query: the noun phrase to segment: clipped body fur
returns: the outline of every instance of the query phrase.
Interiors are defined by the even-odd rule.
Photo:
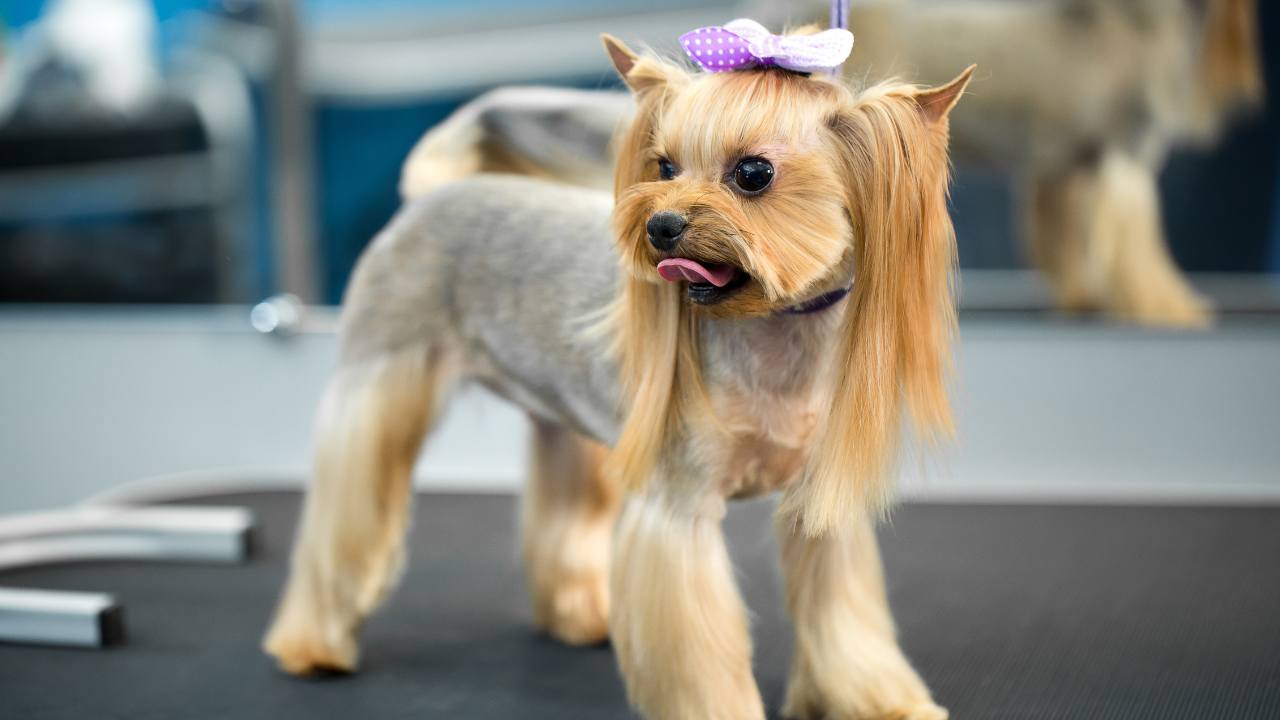
[[[521,537],[535,622],[571,645],[611,640],[631,703],[647,718],[763,719],[765,710],[751,670],[752,640],[720,526],[729,499],[782,491],[776,526],[796,641],[785,711],[790,718],[946,718],[897,644],[872,524],[889,500],[902,425],[928,438],[951,430],[945,386],[956,314],[951,286],[955,240],[946,214],[947,118],[970,74],[934,91],[887,84],[856,95],[837,82],[775,70],[696,76],[605,39],[612,59],[635,95],[635,119],[620,137],[614,195],[533,178],[482,175],[409,191],[413,196],[361,258],[344,301],[340,363],[318,412],[314,473],[286,587],[264,646],[289,673],[355,669],[359,627],[400,573],[411,494],[410,472],[425,435],[456,386],[479,382],[526,411],[534,423],[529,484],[523,500]],[[672,257],[734,269],[736,283],[720,291],[661,279],[655,266]],[[743,157],[767,158],[778,174],[763,194],[745,194],[724,172]],[[648,222],[659,213],[679,213],[688,227],[674,246],[658,250]],[[851,293],[818,313],[794,314],[788,310],[853,283]],[[675,177],[660,177],[658,156],[681,167]]]

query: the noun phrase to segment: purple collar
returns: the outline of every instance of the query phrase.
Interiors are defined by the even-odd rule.
[[[825,310],[841,300],[851,291],[851,287],[844,287],[824,294],[797,305],[786,308],[781,313],[792,315],[804,315],[816,313]]]

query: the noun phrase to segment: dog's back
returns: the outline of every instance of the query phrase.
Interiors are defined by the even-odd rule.
[[[461,348],[459,371],[517,402],[599,438],[612,439],[617,379],[596,360],[603,351],[586,328],[616,294],[617,261],[607,225],[612,202],[608,194],[530,178],[498,175],[480,175],[451,183],[409,201],[360,258],[344,302],[342,354],[347,363],[423,342]],[[534,380],[515,387],[508,379],[512,376]]]

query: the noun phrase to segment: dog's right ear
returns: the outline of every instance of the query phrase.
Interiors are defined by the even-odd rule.
[[[616,70],[631,90],[636,103],[636,111],[629,125],[622,129],[615,142],[615,198],[637,183],[657,180],[657,169],[649,151],[654,138],[656,125],[663,108],[671,96],[671,88],[688,83],[689,77],[679,66],[648,55],[637,55],[616,38],[604,33],[601,37],[605,48]]]
[[[616,71],[631,90],[638,96],[644,95],[650,91],[664,86],[676,79],[673,75],[681,71],[671,65],[646,57],[641,57],[628,48],[620,39],[608,34],[602,34],[601,38],[607,53]]]
[[[651,152],[659,119],[674,87],[687,83],[690,77],[680,66],[649,55],[637,55],[616,38],[606,34],[601,37],[611,63],[632,92],[637,107],[634,115],[615,140],[615,205],[613,215],[614,236],[619,245],[623,276],[619,293],[609,310],[606,322],[613,340],[628,409],[626,419],[603,470],[632,492],[644,486],[656,469],[660,453],[672,430],[681,427],[689,405],[704,397],[696,351],[695,325],[675,285],[655,279],[651,271],[643,278],[636,274],[633,260],[637,238],[644,243],[644,224],[651,211],[644,203],[626,201],[633,186],[659,180],[658,163]]]
[[[607,33],[603,33],[600,37],[613,66],[621,78],[629,84],[628,77],[640,58],[619,39]]]

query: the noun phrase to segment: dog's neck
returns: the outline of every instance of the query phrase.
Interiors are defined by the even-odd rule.
[[[764,317],[744,319],[725,319],[703,318],[699,325],[703,373],[710,386],[732,386],[748,392],[775,395],[807,394],[826,370],[836,342],[835,336],[847,304],[847,291],[832,291],[802,305],[825,303],[825,307],[797,313],[783,312]]]
[[[783,314],[794,315],[804,315],[816,313],[829,309],[846,297],[851,290],[852,286],[847,286],[829,292],[781,311]]]

